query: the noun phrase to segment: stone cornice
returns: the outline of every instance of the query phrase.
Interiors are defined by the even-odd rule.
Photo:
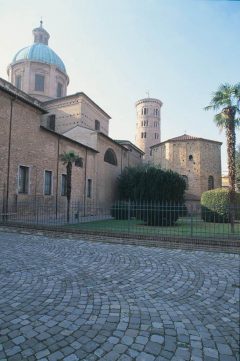
[[[43,107],[42,103],[35,98],[34,98],[30,96],[24,92],[20,90],[13,85],[7,81],[1,78],[0,79],[0,89],[1,89],[9,94],[15,98],[20,100],[36,108],[42,112],[42,113],[46,113],[46,111]]]

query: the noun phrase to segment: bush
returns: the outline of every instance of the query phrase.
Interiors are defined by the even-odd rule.
[[[164,170],[152,166],[146,165],[142,166],[125,168],[124,170],[118,179],[118,188],[119,198],[122,200],[129,200],[136,203],[140,201],[145,202],[169,202],[184,203],[184,192],[186,188],[186,183],[182,176],[170,170]]]
[[[178,174],[169,170],[165,170],[149,165],[143,165],[145,166],[132,167],[126,168],[119,177],[118,182],[118,190],[120,198],[122,201],[131,200],[131,217],[135,217],[144,221],[149,225],[171,225],[175,223],[179,216],[183,216],[184,193],[186,186],[185,180]],[[116,219],[127,219],[126,206],[122,206],[121,211],[116,209],[115,208],[113,214]],[[181,204],[180,208],[166,208],[166,202],[169,204]]]
[[[112,217],[118,220],[124,220],[128,219],[129,215],[129,203],[126,201],[118,201],[120,202],[115,202],[111,208],[110,212]],[[132,215],[131,208],[132,208],[130,203],[130,218]]]
[[[211,190],[203,193],[201,199],[201,211],[202,219],[207,222],[224,223],[229,223],[230,219],[229,218],[229,205],[230,207],[229,198],[229,189],[218,188],[217,189]],[[236,210],[235,214],[237,219],[239,216],[239,208],[237,209],[240,205],[240,193],[236,193]]]
[[[175,224],[178,218],[186,215],[186,206],[181,204],[167,203],[146,203],[140,206],[136,206],[136,218],[144,221],[147,225],[152,226],[171,226]]]

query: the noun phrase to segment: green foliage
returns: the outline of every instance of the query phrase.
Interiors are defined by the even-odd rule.
[[[143,221],[149,225],[166,226],[173,225],[177,220],[182,210],[184,199],[184,192],[186,188],[185,180],[177,173],[170,171],[165,171],[155,167],[147,165],[148,166],[131,167],[125,169],[119,178],[118,183],[119,196],[121,200],[121,204],[115,204],[112,208],[112,216],[117,219],[128,219],[128,217],[134,217]],[[130,202],[129,205],[124,202]]]
[[[137,213],[137,218],[144,220],[147,225],[152,226],[171,226],[175,224],[179,217],[179,216],[183,216],[186,215],[186,208],[184,205],[172,203],[163,202],[161,203],[155,203],[145,204],[141,210],[141,211]]]
[[[133,216],[131,209],[131,203],[129,206],[129,203],[125,201],[118,201],[120,202],[115,202],[111,208],[110,212],[112,217],[118,220],[125,220],[132,216]]]
[[[159,168],[151,166],[140,166],[138,167],[130,167],[125,169],[118,179],[119,198],[126,201],[130,200],[134,202],[145,201],[163,202],[163,201],[183,203],[184,199],[184,192],[186,188],[186,184],[183,178],[177,173],[173,172],[170,170],[165,171]]]
[[[230,207],[230,198],[228,189],[219,188],[217,189],[211,190],[203,193],[201,198],[202,218],[205,222],[225,223],[229,223],[230,219],[230,215],[229,211]],[[240,197],[240,193],[236,193],[235,198],[236,202],[235,203],[236,217],[239,217]]]
[[[229,187],[231,191],[230,196],[230,203],[233,204],[235,188],[236,167],[235,158],[236,151],[235,148],[236,137],[235,132],[236,128],[240,126],[240,83],[232,85],[227,83],[219,86],[217,91],[213,93],[213,96],[210,102],[210,105],[204,108],[206,110],[213,110],[218,112],[214,115],[214,120],[217,126],[221,129],[225,129],[226,133],[227,146],[228,162],[229,183]],[[233,215],[231,215],[231,223],[233,228]]]
[[[64,164],[73,163],[80,158],[79,157],[74,151],[68,151],[70,152],[65,152],[62,154],[60,154],[60,159],[63,163]]]

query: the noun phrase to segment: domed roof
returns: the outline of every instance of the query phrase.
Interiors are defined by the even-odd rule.
[[[59,70],[65,73],[66,73],[66,69],[64,64],[60,57],[47,45],[46,45],[42,43],[35,43],[22,49],[17,52],[13,59],[12,64],[25,60],[35,61],[44,63],[48,64],[52,64],[56,66]]]

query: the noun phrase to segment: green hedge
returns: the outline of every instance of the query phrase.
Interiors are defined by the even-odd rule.
[[[138,209],[137,216],[138,219],[142,219],[148,226],[171,226],[175,224],[182,212],[182,206],[173,205],[161,204],[153,205],[151,204],[146,207],[145,207]]]
[[[126,201],[117,201],[119,202],[115,202],[111,208],[110,212],[112,217],[118,220],[126,220],[134,216],[133,212],[132,205],[130,204]]]
[[[115,202],[111,209],[111,216],[117,220],[125,220],[133,218],[143,221],[146,225],[153,226],[170,226],[174,225],[179,217],[183,217],[187,215],[187,209],[185,205],[181,204],[166,202],[162,203],[156,202],[140,202],[136,203],[134,202],[121,201]]]
[[[224,223],[229,223],[229,190],[222,188],[216,188],[218,189],[211,190],[203,193],[201,199],[201,209],[202,219],[207,222]],[[235,218],[240,219],[240,193],[236,193],[235,214]]]

